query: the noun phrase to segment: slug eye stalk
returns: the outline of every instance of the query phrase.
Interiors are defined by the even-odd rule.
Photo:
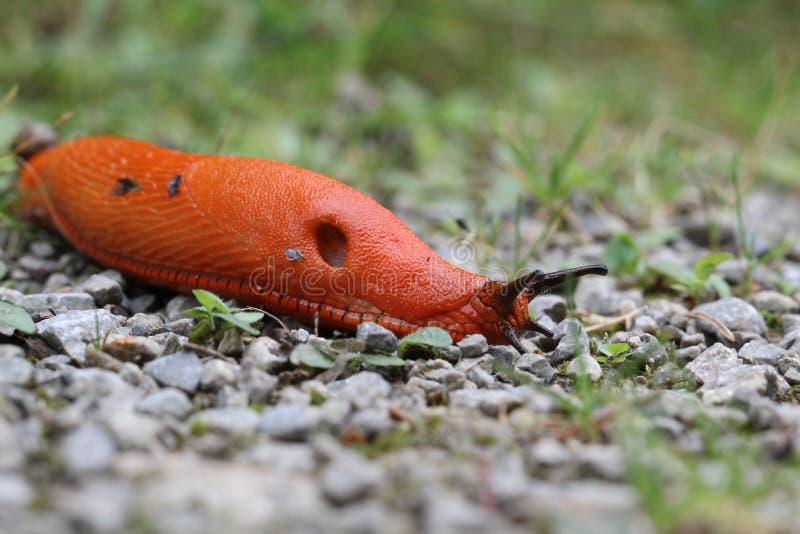
[[[553,288],[586,275],[606,275],[609,271],[605,265],[594,264],[585,266],[548,273],[538,270],[518,278],[512,281],[495,285],[491,292],[494,298],[484,302],[500,316],[498,323],[498,329],[505,339],[521,353],[526,352],[518,336],[518,332],[535,331],[547,337],[553,337],[554,333],[548,329],[530,318],[527,311],[527,305],[529,301]],[[523,294],[526,298],[517,300]],[[514,327],[515,323],[519,326]]]

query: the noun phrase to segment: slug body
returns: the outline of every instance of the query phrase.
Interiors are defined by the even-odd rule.
[[[48,219],[72,244],[94,260],[144,282],[180,291],[202,288],[311,323],[352,331],[361,322],[374,321],[402,336],[426,325],[446,329],[456,341],[473,332],[484,334],[491,343],[511,343],[522,351],[517,334],[527,328],[549,333],[528,317],[528,301],[537,294],[571,277],[589,273],[606,274],[603,266],[591,266],[545,275],[540,270],[509,283],[494,282],[446,263],[410,231],[399,219],[372,199],[335,180],[289,164],[252,158],[188,154],[129,139],[112,137],[87,137],[45,148],[29,156],[20,173],[22,215]]]

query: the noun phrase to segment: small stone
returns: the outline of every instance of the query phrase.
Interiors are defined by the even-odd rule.
[[[463,358],[474,358],[482,355],[488,352],[489,348],[488,342],[484,336],[480,334],[473,334],[467,336],[455,345],[460,349]]]
[[[241,336],[238,329],[234,328],[230,328],[224,332],[224,333],[217,350],[223,354],[236,357],[241,356],[244,349],[244,345],[241,339]]]
[[[191,429],[193,425],[198,425],[213,431],[228,435],[246,435],[254,433],[259,423],[260,415],[256,412],[248,408],[213,408],[198,412],[189,419],[188,424]]]
[[[369,495],[380,482],[383,474],[380,465],[369,461],[347,450],[347,454],[342,454],[327,465],[320,474],[320,486],[324,496],[333,504],[341,506],[355,501]]]
[[[767,342],[762,339],[746,342],[739,350],[739,355],[745,363],[775,365],[787,351],[779,346]]]
[[[82,362],[85,357],[85,348],[87,343],[101,339],[113,328],[119,326],[119,321],[117,317],[102,309],[93,310],[71,311],[36,323],[37,332],[48,345],[56,350],[67,354],[77,361]]]
[[[556,331],[556,335],[561,337],[556,349],[548,356],[552,365],[556,365],[580,355],[589,354],[589,340],[588,336],[583,329],[581,324],[576,318],[568,318],[561,322]]]
[[[786,313],[790,313],[800,311],[800,303],[791,297],[776,291],[766,290],[750,295],[747,301],[757,309],[766,312],[778,315]]]
[[[480,388],[488,388],[492,386],[495,381],[493,376],[485,371],[479,366],[473,366],[467,373],[467,377],[470,381],[474,383]]]
[[[615,445],[591,444],[583,444],[574,448],[574,454],[581,470],[588,477],[594,477],[614,481],[622,480],[625,472],[624,456],[621,449]]]
[[[707,349],[685,367],[684,370],[691,379],[698,385],[706,385],[709,387],[714,387],[722,374],[730,369],[739,366],[740,364],[736,351],[719,343],[716,343]]]
[[[517,363],[516,368],[519,371],[530,373],[542,379],[546,382],[551,381],[556,376],[556,371],[550,364],[549,360],[543,354],[536,354],[528,353],[522,355]]]
[[[462,354],[460,348],[455,345],[450,345],[443,347],[438,347],[435,352],[438,357],[447,361],[452,362],[457,362],[462,359]]]
[[[194,393],[197,389],[203,371],[203,367],[197,355],[192,352],[182,351],[159,358],[148,363],[144,366],[144,371],[162,385],[176,387],[190,393]]]
[[[683,348],[696,346],[705,343],[705,334],[698,332],[693,334],[684,334],[680,339],[680,347]]]
[[[279,380],[277,377],[255,368],[249,368],[238,373],[237,380],[237,387],[244,391],[248,397],[249,402],[266,403],[272,393],[277,387]]]
[[[491,345],[489,348],[489,353],[494,359],[495,363],[501,366],[510,368],[513,367],[515,361],[518,357],[518,354],[516,350],[509,346],[503,345]]]
[[[135,315],[127,319],[126,325],[130,330],[131,335],[136,336],[151,336],[159,333],[164,330],[164,321],[159,315],[155,314],[136,313]]]
[[[210,391],[216,391],[220,389],[225,385],[230,385],[235,383],[238,374],[240,370],[238,365],[231,364],[218,359],[213,359],[206,362],[203,366],[200,384],[202,389]]]
[[[164,332],[151,336],[148,338],[162,346],[162,354],[171,354],[180,350],[188,341],[186,337],[178,335],[172,332]]]
[[[553,438],[545,437],[534,444],[527,450],[528,461],[534,464],[532,467],[543,467],[550,468],[562,465],[573,460],[573,454],[562,442]]]
[[[123,336],[111,339],[104,344],[103,350],[118,360],[125,362],[131,362],[139,364],[153,360],[162,355],[164,349],[161,345],[149,338],[140,336]]]
[[[127,305],[128,310],[133,314],[152,312],[156,305],[156,296],[148,293],[131,298],[128,302]]]
[[[598,381],[602,376],[602,369],[599,363],[592,357],[588,354],[582,354],[571,360],[567,368],[567,373],[573,376],[588,376],[592,382]]]
[[[94,368],[77,369],[61,375],[62,395],[68,399],[113,397],[117,399],[121,399],[133,395],[135,391],[131,385],[127,383],[116,373],[102,369]]]
[[[466,378],[464,373],[458,370],[452,369],[439,369],[429,371],[425,376],[426,379],[434,380],[440,383],[448,391],[460,389],[466,384]]]
[[[194,326],[194,321],[190,318],[180,318],[182,319],[177,319],[164,324],[164,331],[171,332],[180,336],[190,336]]]
[[[682,375],[680,367],[675,362],[667,362],[656,369],[653,375],[653,385],[660,388],[667,388],[676,383],[681,379]]]
[[[511,393],[507,391],[499,390],[481,389],[473,390],[463,389],[448,393],[449,405],[454,408],[458,408],[474,410],[479,410],[491,417],[496,417],[502,410],[509,411],[522,405],[522,400]]]
[[[136,405],[136,409],[141,412],[159,417],[169,416],[179,420],[185,419],[192,412],[192,404],[186,393],[178,389],[167,387],[155,392],[141,399]]]
[[[795,314],[785,313],[781,315],[781,325],[783,332],[787,333],[791,331],[796,330],[800,331],[800,314]]]
[[[696,307],[694,311],[706,314],[725,325],[731,332],[754,332],[762,335],[766,334],[767,329],[763,318],[756,308],[747,302],[736,297],[729,297],[712,302],[703,304]],[[725,339],[715,325],[707,320],[697,319],[700,326],[707,333],[716,335],[721,339]]]
[[[63,273],[56,272],[49,275],[43,285],[42,290],[43,293],[57,293],[66,288],[70,288],[72,281],[70,277]]]
[[[648,315],[644,314],[639,314],[634,318],[633,323],[633,328],[641,331],[651,335],[654,335],[658,333],[658,324],[656,320],[652,317]]]
[[[98,307],[102,307],[109,304],[120,304],[124,296],[121,285],[116,281],[108,277],[101,274],[93,274],[82,285],[82,289],[93,297],[95,302]]]
[[[794,368],[790,368],[785,372],[783,376],[787,383],[793,386],[800,385],[800,369]]]
[[[262,414],[258,424],[258,429],[273,438],[284,440],[301,440],[317,427],[321,419],[321,413],[319,407],[294,404],[280,404],[275,406],[266,408]]]
[[[24,295],[17,304],[32,314],[38,314],[52,310],[57,314],[72,311],[78,311],[93,310],[97,308],[94,300],[89,294],[82,292],[71,292],[67,293],[44,293]]]
[[[165,311],[169,320],[172,321],[185,318],[184,312],[189,309],[200,306],[200,303],[193,297],[183,295],[179,295],[174,297],[167,303]]]
[[[109,468],[117,456],[117,447],[110,433],[101,425],[95,422],[87,422],[82,424],[67,435],[63,440],[59,448],[61,458],[68,471],[77,474],[100,471]]]
[[[366,436],[371,437],[390,430],[395,425],[386,409],[372,409],[368,408],[355,412],[352,416],[349,422],[349,426],[356,428],[363,432]],[[326,422],[333,423],[332,427],[340,423],[348,413],[340,410],[338,413],[343,415],[342,419],[337,420],[326,417]],[[327,411],[329,403],[326,402],[322,408],[323,412]]]
[[[591,276],[579,278],[575,289],[574,300],[578,309],[589,311],[600,315],[613,316],[630,311],[643,304],[644,299],[640,290],[618,291],[612,278]]]
[[[28,385],[32,382],[34,375],[34,367],[29,361],[24,358],[7,351],[10,353],[0,354],[0,384],[10,384],[22,386]]]
[[[375,351],[380,352],[391,353],[396,351],[398,346],[398,339],[396,335],[387,329],[373,322],[366,322],[358,325],[356,335],[356,339],[364,341],[366,353]]]
[[[328,384],[328,390],[334,396],[349,401],[355,407],[359,409],[374,406],[378,401],[387,397],[391,391],[391,385],[380,375],[376,373],[368,371],[364,371],[353,375],[343,380],[336,381]]]
[[[727,370],[719,376],[713,385],[705,385],[699,389],[704,402],[711,404],[723,404],[735,399],[740,401],[747,402],[753,398],[765,395],[775,400],[780,400],[788,390],[788,386],[772,367],[764,365],[740,365]],[[780,384],[781,380],[786,385]]]
[[[548,294],[536,296],[529,304],[529,311],[532,311],[537,323],[542,316],[547,316],[557,324],[566,318],[568,310],[566,299],[560,295]]]
[[[259,337],[250,344],[245,350],[242,358],[241,365],[243,369],[254,368],[269,373],[276,373],[288,367],[289,356],[280,352],[280,343],[271,337]]]
[[[8,343],[0,343],[0,357],[8,357],[25,358],[26,354],[25,350],[20,346]]]
[[[7,510],[15,508],[24,508],[30,505],[35,495],[34,490],[24,477],[15,473],[0,473],[0,509]]]
[[[656,337],[648,333],[642,332],[635,335],[631,335],[628,341],[631,348],[629,358],[633,358],[637,360],[642,360],[652,367],[657,368],[667,360],[668,356],[666,350]]]
[[[679,349],[675,351],[675,356],[677,360],[685,362],[691,361],[697,358],[706,348],[705,344],[702,344]]]

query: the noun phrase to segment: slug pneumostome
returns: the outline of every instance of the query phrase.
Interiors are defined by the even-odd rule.
[[[606,266],[592,265],[546,274],[538,270],[510,282],[497,282],[453,266],[439,257],[390,212],[369,197],[331,178],[285,163],[252,158],[182,153],[137,140],[113,137],[85,137],[56,145],[53,138],[39,144],[22,133],[14,148],[22,163],[19,180],[22,197],[19,207],[24,216],[50,222],[71,243],[94,260],[141,281],[179,291],[201,288],[254,305],[328,327],[352,330],[361,322],[373,321],[402,336],[424,326],[441,326],[456,340],[480,332],[492,343],[509,343],[524,353],[517,334],[529,330],[553,334],[529,318],[528,303],[533,297],[566,280],[588,274],[607,274]]]

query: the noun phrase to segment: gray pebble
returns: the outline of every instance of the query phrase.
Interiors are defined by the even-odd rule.
[[[376,351],[390,353],[397,351],[398,341],[397,336],[387,329],[373,322],[366,322],[358,325],[356,335],[356,339],[364,341],[365,345],[365,352],[371,352]]]
[[[0,383],[7,384],[11,384],[23,386],[27,385],[33,380],[34,372],[34,366],[27,360],[23,357],[11,354],[0,354]]]
[[[494,362],[505,367],[513,367],[515,361],[519,356],[517,351],[512,347],[505,345],[490,345],[488,353],[494,358]]]
[[[43,293],[53,293],[63,289],[71,287],[72,281],[70,277],[63,273],[55,272],[48,276],[42,288]]]
[[[304,438],[317,427],[321,420],[321,413],[319,407],[294,404],[281,404],[266,408],[262,414],[258,424],[259,430],[276,439],[287,440],[298,440]]]
[[[162,333],[150,336],[149,339],[159,344],[162,348],[162,354],[171,354],[178,351],[188,342],[188,338],[179,335],[172,332],[162,332]]]
[[[19,300],[18,305],[22,307],[31,314],[37,314],[51,310],[56,313],[61,313],[78,310],[93,310],[97,308],[94,300],[89,294],[82,292],[70,292],[68,293],[42,293],[25,295]]]
[[[26,353],[24,349],[20,346],[8,343],[2,343],[0,346],[0,357],[8,357],[25,358]]]
[[[745,301],[736,297],[729,297],[712,302],[701,304],[695,308],[695,312],[701,312],[710,316],[723,324],[733,332],[755,332],[761,335],[767,333],[766,325],[762,316],[752,305]],[[699,326],[707,333],[716,335],[722,339],[722,336],[715,325],[706,320],[698,319]]]
[[[682,376],[680,367],[675,362],[667,362],[656,369],[653,375],[653,383],[656,387],[663,388],[667,388],[679,381]]]
[[[650,366],[654,368],[658,367],[664,363],[668,357],[665,347],[660,343],[656,337],[648,333],[642,332],[630,334],[627,341],[630,347],[630,356],[636,359],[640,359],[644,361]]]
[[[394,423],[390,417],[386,409],[367,408],[355,412],[349,421],[349,425],[359,429],[370,437],[387,431],[394,427]],[[325,412],[329,403],[325,403],[321,409]],[[325,418],[330,423],[332,422]]]
[[[488,352],[489,348],[488,342],[484,336],[480,334],[473,334],[467,336],[455,345],[460,349],[463,358],[472,358],[480,356]]]
[[[131,335],[138,336],[151,336],[159,333],[164,330],[164,321],[159,315],[155,314],[137,313],[127,319],[126,325],[130,330]]]
[[[558,344],[554,351],[548,356],[552,364],[556,365],[580,355],[589,353],[589,339],[580,322],[574,318],[568,318],[560,323],[556,331],[556,336],[561,336]]]
[[[220,389],[225,385],[235,384],[237,376],[240,371],[239,366],[217,359],[212,359],[204,363],[200,381],[200,385],[203,390],[216,391]]]
[[[117,447],[111,435],[105,427],[95,422],[90,421],[82,424],[65,436],[59,447],[59,453],[66,468],[74,474],[101,471],[110,467],[117,455]]]
[[[705,343],[705,334],[698,332],[693,334],[684,334],[680,339],[680,347],[683,348],[696,346]]]
[[[455,345],[448,345],[450,346],[436,348],[436,353],[437,357],[446,360],[450,362],[458,362],[462,357],[462,353],[459,347]]]
[[[374,406],[378,401],[387,397],[391,391],[391,385],[380,375],[374,372],[364,371],[353,375],[343,380],[336,381],[328,384],[328,391],[335,397],[348,401],[355,407],[359,409]]]
[[[25,508],[32,502],[35,495],[34,490],[23,476],[15,473],[0,473],[0,509],[9,510],[13,508]]]
[[[592,382],[598,381],[602,376],[602,369],[600,365],[592,356],[587,353],[584,353],[571,360],[567,368],[567,373],[573,376],[588,376]]]
[[[575,305],[580,309],[607,316],[613,316],[630,311],[643,304],[644,300],[640,290],[618,291],[612,278],[590,276],[592,277],[583,277],[578,280],[574,295]]]
[[[800,311],[800,303],[791,297],[776,291],[766,290],[750,295],[746,300],[756,308],[756,309],[778,315],[780,314],[789,313]]]
[[[88,368],[84,369],[77,369],[61,375],[62,395],[68,399],[113,397],[120,399],[133,395],[135,391],[133,387],[122,379],[118,374],[107,370],[96,368]]]
[[[424,378],[436,381],[441,384],[448,391],[460,389],[465,386],[466,380],[465,374],[462,371],[453,369],[436,369],[426,373]]]
[[[269,373],[276,373],[284,369],[288,366],[289,356],[280,352],[280,343],[271,337],[259,337],[250,344],[245,350],[241,362],[242,369],[254,368]]]
[[[194,327],[194,321],[190,318],[181,318],[165,323],[164,328],[165,331],[174,333],[178,335],[189,337]]]
[[[784,349],[774,344],[768,343],[762,339],[746,342],[739,350],[739,355],[745,363],[775,365],[787,351]]]
[[[324,496],[332,503],[338,505],[344,505],[367,496],[380,483],[383,473],[379,465],[365,459],[347,450],[347,454],[342,454],[327,465],[320,474],[320,486]]]
[[[197,389],[203,371],[203,367],[197,355],[192,352],[182,351],[162,357],[147,363],[144,367],[144,371],[162,385],[179,388],[189,393],[194,393]]]
[[[550,365],[550,361],[542,354],[538,354],[526,353],[520,357],[516,365],[516,369],[519,371],[530,373],[548,382],[552,380],[556,374],[556,370]]]
[[[136,409],[141,412],[159,417],[169,416],[179,420],[185,419],[192,412],[192,404],[186,393],[178,389],[169,387],[165,387],[145,397],[136,403]]]
[[[260,415],[256,412],[248,408],[212,408],[195,413],[188,421],[190,428],[194,425],[199,425],[207,428],[212,431],[228,435],[245,435],[254,433],[259,423]]]
[[[529,311],[533,312],[536,321],[541,323],[540,319],[544,316],[548,317],[557,324],[566,318],[568,310],[566,299],[560,295],[548,294],[540,295],[533,299],[529,304]]]
[[[781,326],[784,333],[787,333],[794,330],[800,330],[800,314],[792,314],[786,313],[781,315]]]
[[[472,390],[463,389],[448,393],[449,405],[454,408],[458,408],[474,410],[479,410],[491,417],[496,417],[501,410],[510,410],[514,408],[519,407],[522,403],[521,399],[509,392],[501,390],[480,389]]]
[[[167,304],[165,309],[167,317],[171,321],[187,318],[183,313],[188,309],[200,306],[200,303],[193,297],[183,295],[179,295],[172,298]]]
[[[127,301],[127,307],[131,314],[145,313],[154,310],[156,303],[156,296],[148,293],[134,297]]]
[[[675,356],[677,360],[685,362],[694,360],[707,348],[705,344],[702,344],[679,349],[675,351]]]
[[[238,329],[234,328],[230,328],[225,331],[221,340],[217,348],[218,351],[225,355],[237,357],[241,355],[244,349],[244,345],[241,339],[241,336]]]
[[[705,403],[710,404],[723,404],[735,400],[747,402],[756,397],[766,395],[775,400],[780,400],[788,390],[789,386],[773,367],[764,365],[740,365],[727,370],[718,377],[715,382],[703,385],[699,390]]]
[[[467,373],[467,378],[480,388],[489,388],[495,383],[494,377],[479,366],[475,365]]]
[[[685,367],[684,370],[691,379],[698,385],[706,385],[709,387],[714,387],[722,374],[730,369],[739,366],[740,364],[736,351],[719,343],[716,343],[704,351]]]
[[[245,369],[238,373],[237,378],[237,387],[243,391],[247,396],[250,402],[266,403],[273,391],[275,391],[279,381],[277,377],[255,368]]]
[[[124,295],[121,285],[116,281],[109,277],[99,274],[93,274],[82,285],[82,289],[93,297],[98,307],[102,307],[108,304],[121,304]]]
[[[102,309],[79,311],[71,311],[36,323],[37,332],[48,345],[56,350],[67,354],[79,362],[85,361],[85,348],[87,343],[103,338],[110,329],[119,326],[119,318]]]

